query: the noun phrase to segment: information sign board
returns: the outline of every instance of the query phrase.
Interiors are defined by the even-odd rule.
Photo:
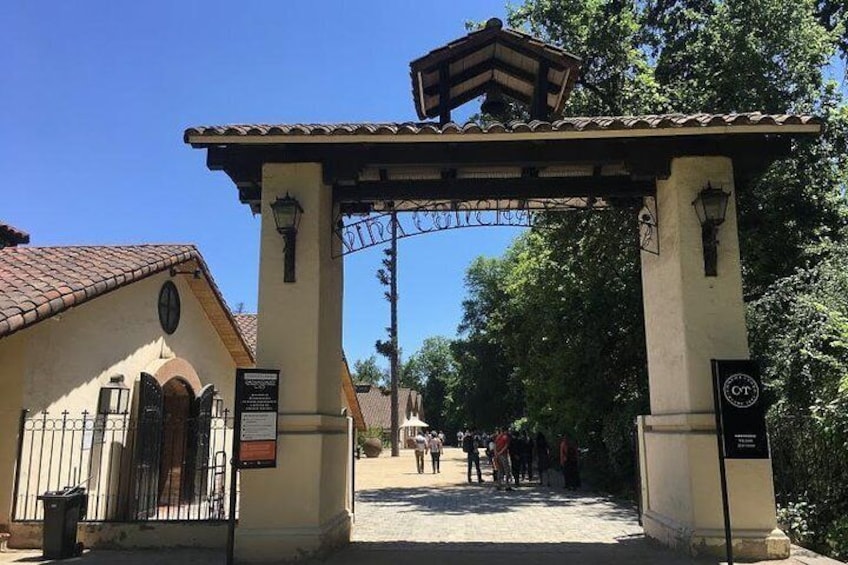
[[[717,423],[721,432],[720,438],[724,457],[730,459],[768,459],[769,449],[765,419],[765,410],[762,385],[757,364],[750,360],[713,360],[714,396],[717,400],[716,412]]]
[[[241,469],[268,468],[276,467],[278,398],[279,392],[279,370],[263,369],[237,369],[236,376],[235,407],[235,462],[237,467]]]

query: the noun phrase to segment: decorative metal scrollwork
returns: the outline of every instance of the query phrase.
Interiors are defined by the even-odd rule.
[[[659,256],[659,229],[656,198],[653,196],[647,196],[643,198],[644,204],[638,216],[640,238],[640,250]]]
[[[534,227],[541,213],[606,208],[610,205],[603,200],[591,197],[514,200],[430,201],[393,201],[399,239],[432,232],[461,228],[495,226]],[[341,256],[386,243],[391,241],[392,211],[367,215],[351,214],[337,219],[335,233],[341,243],[335,256]],[[640,248],[653,253],[659,253],[652,246],[659,245],[655,237],[657,227],[655,207],[648,207],[646,198],[646,207],[639,213],[640,233]]]

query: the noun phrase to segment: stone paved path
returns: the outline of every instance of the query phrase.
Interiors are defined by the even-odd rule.
[[[312,561],[329,565],[453,565],[547,565],[573,563],[582,565],[609,564],[663,565],[718,564],[716,559],[696,561],[656,546],[644,538],[633,508],[609,499],[587,493],[570,493],[556,487],[523,486],[512,492],[496,492],[488,475],[484,485],[466,484],[463,454],[455,448],[446,450],[440,474],[416,474],[413,455],[405,450],[399,458],[362,459],[358,462],[356,514],[352,545],[321,560]],[[210,550],[111,551],[94,550],[79,558],[62,562],[89,565],[224,565],[224,553]],[[759,565],[831,565],[836,563],[793,547],[793,557],[785,561],[763,562]],[[43,563],[38,552],[0,553],[0,564],[19,563]]]
[[[469,543],[485,542],[518,543],[578,542],[583,543],[612,543],[618,539],[641,537],[642,531],[637,523],[635,510],[601,497],[588,494],[576,494],[554,486],[522,485],[512,491],[497,491],[491,481],[490,469],[486,469],[485,484],[466,483],[464,455],[460,449],[446,449],[440,475],[428,473],[419,476],[414,470],[414,463],[408,451],[393,459],[360,460],[358,471],[356,519],[353,537],[356,542],[431,541]],[[559,477],[553,477],[553,485],[560,485]]]

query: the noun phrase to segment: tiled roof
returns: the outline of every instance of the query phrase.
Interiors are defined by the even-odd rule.
[[[258,321],[257,314],[243,314],[234,314],[234,318],[242,336],[255,357],[256,353],[257,339],[257,329]]]
[[[513,121],[506,124],[496,122],[485,125],[470,122],[463,125],[450,122],[442,126],[433,122],[315,124],[251,124],[189,127],[185,132],[184,139],[189,144],[195,136],[233,137],[237,138],[273,136],[309,137],[330,136],[358,136],[451,135],[565,132],[650,130],[690,128],[731,128],[739,126],[767,126],[820,125],[822,121],[811,115],[777,114],[764,114],[755,112],[732,114],[677,114],[607,117],[571,117],[553,121]]]
[[[391,424],[391,395],[389,389],[382,389],[375,385],[370,385],[370,389],[366,392],[360,392],[357,387],[357,396],[364,419],[368,428],[379,427],[390,430]],[[405,418],[406,406],[415,392],[408,388],[402,388],[398,389],[399,424],[402,424]]]
[[[29,243],[30,239],[29,234],[10,225],[2,222],[0,222],[0,248],[7,246],[11,246]]]
[[[504,29],[501,19],[491,18],[483,27],[428,53],[410,63],[413,99],[419,118],[437,117],[443,109],[452,109],[482,95],[494,84],[510,92],[511,97],[532,107],[539,79],[543,78],[545,113],[560,114],[576,82],[581,60],[557,46],[546,43],[532,36],[513,29]],[[444,80],[446,88],[445,99],[441,99],[441,87]]]
[[[11,334],[92,299],[173,267],[189,262],[204,273],[203,280],[190,279],[189,283],[237,363],[253,365],[253,357],[206,265],[198,250],[192,245],[135,245],[127,246],[8,247],[0,250],[0,338]]]

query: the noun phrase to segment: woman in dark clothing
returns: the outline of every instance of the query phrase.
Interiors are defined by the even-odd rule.
[[[549,447],[545,436],[540,430],[535,437],[535,448],[537,456],[537,465],[539,473],[540,485],[547,481],[547,486],[550,486],[550,477],[548,473],[550,465],[549,456],[550,458]]]
[[[518,487],[521,467],[521,454],[524,448],[521,436],[516,432],[510,431],[510,437],[509,452],[512,475],[514,480],[514,484]]]
[[[579,475],[578,448],[577,441],[564,434],[560,446],[560,461],[562,466],[565,489],[578,489],[581,483]]]
[[[521,437],[521,446],[522,448],[520,454],[521,478],[529,481],[533,481],[533,442],[527,432],[523,431]]]

